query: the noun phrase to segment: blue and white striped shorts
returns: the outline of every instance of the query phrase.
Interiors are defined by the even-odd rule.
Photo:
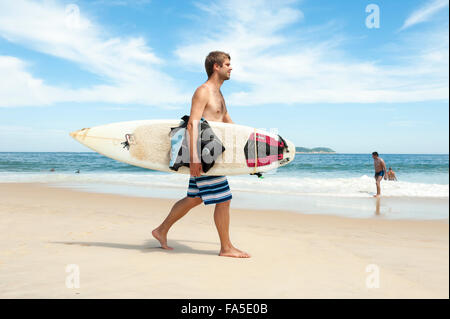
[[[189,180],[189,185],[187,193],[187,197],[200,197],[203,201],[205,205],[221,203],[232,199],[232,196],[226,176],[205,176],[195,177],[191,176]]]

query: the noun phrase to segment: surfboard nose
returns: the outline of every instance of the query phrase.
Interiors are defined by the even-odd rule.
[[[72,138],[76,138],[77,135],[79,131],[73,131],[75,132],[70,132],[69,134]]]
[[[80,139],[80,137],[85,135],[86,132],[85,131],[89,129],[90,128],[83,128],[83,129],[75,131],[69,133],[70,136],[75,139],[78,140]],[[84,132],[83,135],[82,134],[82,132]]]

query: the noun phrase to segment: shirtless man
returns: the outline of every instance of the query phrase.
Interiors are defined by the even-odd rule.
[[[383,178],[386,179],[386,167],[385,163],[383,159],[378,156],[380,155],[376,152],[372,152],[372,157],[374,160],[375,176],[374,176],[376,181],[377,193],[374,197],[379,197],[381,194],[381,190],[380,183]]]
[[[220,88],[225,80],[229,80],[232,68],[229,54],[218,51],[213,51],[206,57],[205,64],[208,80],[196,90],[193,96],[189,121],[187,127],[190,152],[190,178],[187,196],[175,203],[169,214],[160,226],[153,230],[152,234],[160,243],[163,249],[174,249],[167,245],[167,234],[171,226],[191,209],[203,202],[206,205],[215,204],[214,219],[218,232],[221,244],[219,256],[246,258],[251,256],[247,253],[239,250],[232,245],[229,236],[229,216],[230,202],[232,197],[226,176],[201,176],[202,168],[197,146],[199,121],[203,118],[208,121],[213,121],[229,123],[233,123],[226,107]]]
[[[397,178],[395,173],[390,166],[389,169],[387,172],[387,177],[389,181],[397,181]]]

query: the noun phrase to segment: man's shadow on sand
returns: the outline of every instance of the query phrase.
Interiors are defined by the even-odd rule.
[[[110,248],[123,249],[138,250],[144,253],[155,252],[161,252],[161,251],[172,254],[184,253],[197,254],[209,255],[213,255],[217,256],[220,249],[218,250],[199,250],[183,244],[179,241],[175,240],[170,240],[170,246],[174,248],[173,250],[167,250],[160,248],[158,240],[148,240],[142,245],[137,245],[116,243],[100,242],[86,242],[76,241],[50,242],[48,243],[57,244],[72,245],[102,247]],[[215,244],[217,243],[197,241],[183,240],[183,242],[187,242],[209,244]]]

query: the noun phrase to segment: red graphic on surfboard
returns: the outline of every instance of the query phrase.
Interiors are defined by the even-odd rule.
[[[263,134],[257,133],[251,133],[246,144],[244,148],[247,166],[250,167],[255,167],[255,162],[257,167],[268,165],[274,162],[279,161],[283,159],[283,151],[287,146],[283,139],[279,135],[279,141],[274,138]]]

